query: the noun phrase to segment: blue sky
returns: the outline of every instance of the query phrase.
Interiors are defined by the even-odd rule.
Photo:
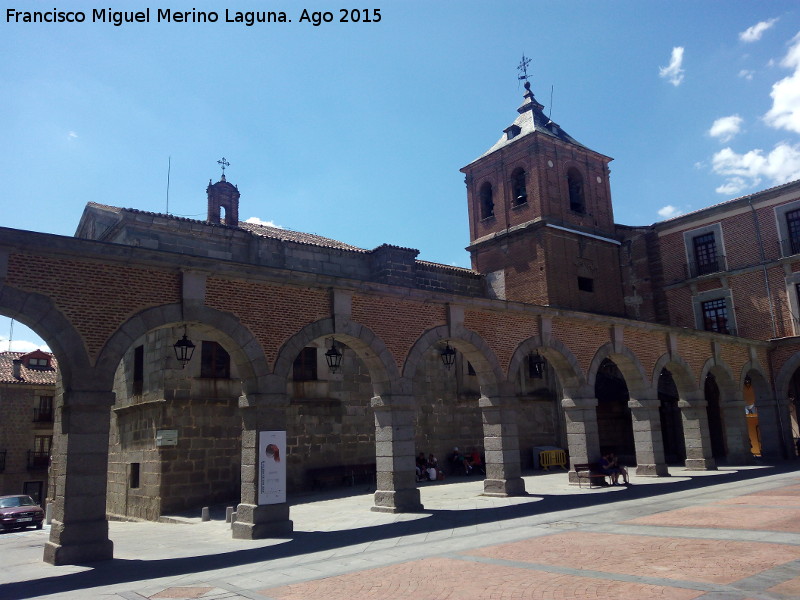
[[[800,177],[800,5],[796,2],[709,1],[633,2],[418,0],[360,2],[360,7],[380,10],[381,22],[339,23],[341,3],[286,0],[265,2],[122,3],[112,10],[151,10],[151,22],[116,25],[91,21],[91,10],[109,7],[99,2],[4,2],[0,20],[0,169],[4,193],[2,226],[72,236],[87,201],[166,213],[169,168],[169,213],[205,219],[205,186],[221,174],[216,161],[224,155],[231,163],[226,175],[241,191],[240,216],[330,237],[369,249],[386,242],[419,249],[421,259],[469,267],[466,193],[460,169],[488,149],[514,119],[522,94],[516,67],[523,53],[532,59],[529,71],[532,89],[553,120],[583,144],[613,158],[611,182],[616,222],[641,226]],[[86,11],[86,23],[9,23],[7,8],[50,9]],[[292,22],[245,25],[224,22],[226,11],[283,10]],[[158,8],[219,12],[218,23],[157,23]],[[14,349],[42,344],[36,334],[15,323]],[[333,12],[334,22],[315,25],[298,22],[304,10]],[[9,320],[0,317],[0,350],[8,349]]]

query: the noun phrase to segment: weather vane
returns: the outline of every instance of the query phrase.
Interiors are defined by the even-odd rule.
[[[524,52],[520,63],[516,69],[522,73],[522,75],[518,76],[518,80],[524,80],[528,83],[528,77],[527,68],[531,61],[531,59],[525,57]]]
[[[222,174],[224,177],[224,172],[226,167],[230,166],[230,163],[224,158],[226,157],[222,157],[221,159],[216,162],[221,165],[222,170]]]

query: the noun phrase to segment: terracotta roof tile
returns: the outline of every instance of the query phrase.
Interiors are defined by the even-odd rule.
[[[13,366],[13,361],[34,353],[16,352],[8,352],[0,352],[0,383],[5,384],[22,384],[55,385],[57,380],[58,371],[57,370],[58,366],[55,358],[52,354],[41,352],[41,354],[49,356],[51,363],[51,367],[45,368],[27,367],[24,362],[20,366],[20,379],[14,377]]]

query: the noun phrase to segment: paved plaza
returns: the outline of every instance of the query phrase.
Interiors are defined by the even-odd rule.
[[[461,478],[421,486],[425,513],[397,515],[371,512],[372,496],[362,488],[359,495],[342,496],[337,491],[298,499],[291,509],[296,531],[290,539],[234,540],[224,519],[201,522],[199,518],[176,518],[177,523],[110,523],[116,559],[85,566],[51,566],[41,561],[49,529],[0,534],[0,552],[4,567],[0,575],[0,598],[121,599],[387,600],[412,598],[421,600],[626,599],[782,600],[800,598],[800,472],[797,461],[774,465],[701,472],[670,468],[671,478],[631,477],[633,485],[590,489],[570,485],[564,471],[525,476],[527,497],[497,498],[482,496],[482,481]]]

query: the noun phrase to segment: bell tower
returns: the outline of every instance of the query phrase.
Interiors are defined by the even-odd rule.
[[[494,295],[508,300],[616,315],[625,314],[619,263],[620,241],[616,239],[609,181],[609,158],[579,143],[543,112],[544,106],[536,100],[525,72],[523,101],[512,124],[503,130],[503,135],[489,150],[461,170],[465,175],[469,215],[471,260],[473,269],[486,275]]]
[[[231,164],[224,157],[218,162],[222,167],[222,174],[219,182],[213,184],[210,180],[207,188],[208,208],[207,222],[217,224],[222,224],[234,227],[238,227],[238,222],[239,202],[240,194],[237,187],[227,182],[224,169]]]

